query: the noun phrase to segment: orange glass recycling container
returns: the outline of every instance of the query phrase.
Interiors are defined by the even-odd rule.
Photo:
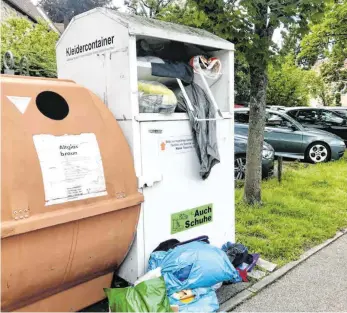
[[[138,191],[132,156],[127,141],[113,116],[102,101],[88,90],[68,80],[47,79],[1,75],[1,117],[2,163],[1,186],[2,197],[1,218],[1,311],[77,311],[104,298],[103,288],[110,286],[113,273],[123,261],[129,250],[135,235],[143,196]]]

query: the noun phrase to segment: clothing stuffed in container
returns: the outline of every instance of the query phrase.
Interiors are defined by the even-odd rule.
[[[149,271],[157,267],[162,267],[162,272],[167,288],[168,295],[171,295],[182,290],[199,288],[204,287],[211,287],[221,282],[226,281],[239,282],[241,279],[238,273],[228,259],[224,251],[206,243],[198,241],[195,241],[187,244],[178,246],[173,249],[166,252],[160,251],[152,253],[149,262]]]
[[[193,83],[185,88],[187,95],[195,111],[190,110],[187,102],[181,90],[174,91],[177,97],[177,111],[182,112],[187,112],[189,117],[193,133],[193,137],[196,143],[196,149],[200,164],[200,174],[203,179],[207,179],[214,165],[218,164],[220,160],[217,137],[216,122],[215,120],[201,121],[196,121],[196,118],[203,119],[211,119],[216,117],[216,112],[209,98],[203,89],[198,85]]]
[[[205,55],[206,51],[200,47],[190,44],[188,44],[176,41],[162,42],[158,42],[157,40],[145,39],[141,39],[137,41],[137,56],[155,56],[164,59],[173,61],[184,62],[189,62],[190,58],[197,55]]]
[[[174,112],[177,105],[177,99],[173,91],[164,85],[158,82],[152,81],[138,81],[139,107],[140,113],[155,113],[170,114]]]
[[[194,77],[194,73],[193,69],[189,64],[181,62],[176,62],[164,60],[166,61],[164,63],[152,62],[152,74],[153,76],[162,77],[168,77],[181,79],[184,82],[189,84],[193,82]]]

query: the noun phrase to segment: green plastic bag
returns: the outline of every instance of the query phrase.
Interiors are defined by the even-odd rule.
[[[134,287],[120,288],[103,288],[108,298],[110,310],[112,312],[172,312],[166,290],[166,286],[163,277],[160,277],[144,281]]]

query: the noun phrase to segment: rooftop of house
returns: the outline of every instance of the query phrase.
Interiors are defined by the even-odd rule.
[[[53,30],[61,34],[63,32],[63,28],[60,27],[60,25],[56,25],[52,23],[52,22],[49,18],[41,8],[35,6],[31,1],[32,0],[2,0],[10,6],[15,10],[25,16],[26,16],[32,21],[36,23],[41,19],[45,20]]]
[[[32,21],[37,22],[42,16],[40,12],[34,4],[29,0],[4,0],[4,2],[5,2],[12,7],[17,11],[31,19]]]

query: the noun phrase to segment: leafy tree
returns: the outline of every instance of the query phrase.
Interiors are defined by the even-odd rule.
[[[15,61],[15,72],[18,73],[19,67],[19,62],[22,57],[27,56],[29,63],[29,74],[32,76],[56,77],[56,64],[55,45],[58,39],[58,34],[50,29],[47,23],[41,21],[37,24],[32,24],[27,18],[11,18],[1,23],[1,46],[3,53],[9,50],[13,53]],[[3,72],[4,68],[3,59],[1,57],[1,69]]]
[[[243,53],[238,53],[236,50],[235,57],[235,87],[234,85],[235,91],[235,103],[240,104],[244,104],[248,105],[250,101],[250,72],[249,65]]]
[[[283,43],[281,48],[279,51],[279,55],[283,57],[284,57],[290,54],[294,55],[295,60],[296,60],[301,48],[300,45],[303,35],[300,28],[296,25],[291,25],[288,29],[287,31],[282,31],[281,34],[283,39]]]
[[[334,1],[327,6],[322,19],[317,23],[311,22],[309,26],[310,31],[303,39],[301,43],[301,50],[298,56],[298,60],[304,67],[311,67],[319,60],[327,60],[321,64],[320,71],[325,83],[331,84],[333,91],[334,92],[338,93],[347,88],[347,66],[345,66],[345,61],[347,58],[347,1]]]
[[[48,15],[53,22],[58,23],[64,23],[65,27],[67,26],[70,21],[74,16],[82,13],[97,7],[109,6],[112,2],[112,0],[82,0],[84,1],[78,0],[40,0],[39,5]]]
[[[308,72],[296,66],[293,55],[289,55],[285,57],[278,57],[275,61],[270,63],[268,70],[268,76],[267,97],[266,101],[267,105],[277,105],[290,107],[297,106],[307,106],[309,101],[310,91],[307,87],[307,82],[306,77],[308,76]]]
[[[329,58],[333,57],[335,60],[344,61],[347,57],[347,1],[336,1],[326,7],[323,17],[319,23],[311,22],[309,25],[309,32],[303,39],[301,43],[301,51],[299,55],[299,60],[303,65],[312,66],[320,59]]]
[[[306,73],[305,78],[305,82],[307,89],[312,97],[318,99],[320,103],[324,106],[329,106],[333,104],[334,100],[329,84],[326,83],[324,78],[321,74],[316,72],[312,70],[311,70]]]
[[[160,12],[174,2],[174,0],[126,0],[125,3],[134,14],[138,14],[153,18],[157,16]]]

